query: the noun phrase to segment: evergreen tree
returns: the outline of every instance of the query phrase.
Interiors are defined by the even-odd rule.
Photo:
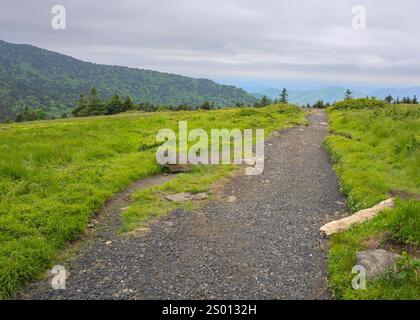
[[[264,95],[261,99],[256,101],[254,105],[254,107],[264,107],[271,104],[271,100],[266,96]]]
[[[324,103],[322,99],[318,100],[313,106],[313,108],[325,108]]]
[[[411,104],[411,100],[410,97],[403,97],[402,102],[404,104]]]
[[[412,102],[414,104],[418,104],[418,101],[416,95],[414,95]]]
[[[345,95],[344,100],[349,100],[353,98],[353,92],[349,89],[348,88],[345,92]]]
[[[155,112],[157,109],[158,108],[149,102],[147,101],[143,103],[140,103],[138,106],[138,110],[139,110],[147,112]]]
[[[23,111],[23,112],[18,113],[16,117],[16,122],[20,122],[27,121],[27,116],[29,112],[29,107],[27,106],[26,105]]]
[[[213,106],[212,103],[211,103],[207,101],[206,101],[198,108],[200,109],[207,110],[211,110]]]
[[[391,104],[393,102],[393,98],[389,93],[389,95],[385,97],[384,101]]]
[[[124,112],[135,109],[135,106],[130,96],[127,96],[124,101],[122,107],[122,112]]]
[[[107,109],[106,114],[110,115],[122,112],[123,108],[123,103],[120,98],[118,94],[115,93],[107,103]]]
[[[280,96],[279,102],[282,103],[287,104],[288,102],[288,92],[286,88],[283,88],[281,93]]]
[[[24,110],[16,116],[16,122],[34,121],[37,120],[43,120],[47,119],[47,114],[45,110],[41,108],[35,109],[31,109],[27,106],[25,106]]]
[[[86,100],[83,94],[81,94],[77,102],[75,107],[71,112],[73,116],[78,117],[88,116],[89,115],[88,113]]]
[[[96,87],[92,87],[92,88],[88,97],[87,98],[87,105],[88,115],[102,115],[106,114],[106,108],[105,104],[101,101],[97,93]]]

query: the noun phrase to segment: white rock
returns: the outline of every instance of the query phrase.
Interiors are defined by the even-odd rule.
[[[236,196],[229,196],[226,198],[227,202],[232,203],[236,202],[237,199]]]
[[[394,207],[394,198],[391,198],[383,201],[371,208],[362,210],[357,212],[350,216],[346,217],[342,219],[333,221],[326,224],[320,228],[321,233],[328,236],[335,233],[341,232],[349,228],[353,225],[362,223],[375,217],[379,213],[385,209]]]

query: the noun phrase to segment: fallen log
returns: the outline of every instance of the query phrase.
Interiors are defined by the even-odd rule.
[[[341,232],[349,228],[353,225],[362,223],[375,217],[379,213],[385,209],[394,207],[394,198],[390,198],[379,203],[373,207],[368,209],[361,210],[356,213],[352,215],[339,220],[332,221],[326,224],[320,228],[321,234],[328,236],[332,234]]]

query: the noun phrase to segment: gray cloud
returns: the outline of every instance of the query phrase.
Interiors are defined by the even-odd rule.
[[[0,15],[0,39],[18,43],[27,43],[71,55],[84,60],[101,63],[123,65],[202,77],[219,78],[245,78],[280,80],[303,79],[330,82],[350,82],[364,84],[391,85],[420,85],[420,44],[418,40],[420,31],[419,9],[418,0],[393,1],[389,0],[322,0],[318,1],[308,0],[281,1],[269,0],[124,0],[120,1],[80,0],[42,0],[38,1],[2,0]],[[50,10],[55,3],[65,5],[67,12],[67,30],[57,31],[50,28],[51,16]],[[351,26],[351,7],[358,4],[365,5],[367,10],[367,30],[354,31]]]

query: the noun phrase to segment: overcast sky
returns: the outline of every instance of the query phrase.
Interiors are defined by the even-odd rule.
[[[301,81],[305,82],[346,83],[383,86],[420,86],[420,0],[289,0],[107,0],[35,0],[0,0],[0,39],[15,43],[26,43],[67,54],[86,61],[143,68],[186,75],[216,79],[250,79],[283,82]],[[51,26],[51,9],[56,3],[66,7],[67,30],[53,30]],[[352,28],[352,7],[359,4],[366,6],[366,30],[356,30]]]

